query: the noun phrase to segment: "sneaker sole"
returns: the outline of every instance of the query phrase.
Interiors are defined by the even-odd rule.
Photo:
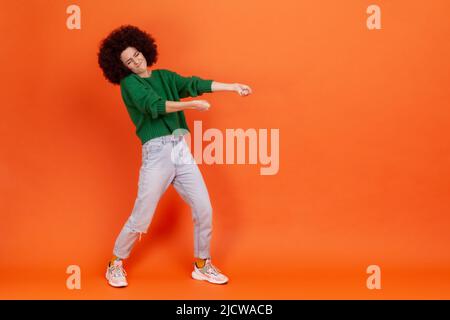
[[[207,278],[207,277],[197,273],[194,271],[192,271],[192,278],[196,280],[205,281],[215,284],[225,284],[229,281],[228,280],[222,281],[217,281],[213,279]]]
[[[105,276],[107,280],[109,285],[115,288],[127,287],[129,285],[127,284],[128,283],[119,285],[112,283],[109,279],[107,273]]]

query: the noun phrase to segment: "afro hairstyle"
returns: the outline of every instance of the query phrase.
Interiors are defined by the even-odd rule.
[[[104,39],[100,43],[98,54],[98,63],[103,72],[104,77],[113,84],[119,85],[121,80],[133,72],[123,64],[120,58],[123,51],[129,47],[134,47],[143,54],[147,62],[148,67],[152,66],[157,60],[158,56],[156,43],[154,38],[149,34],[132,25],[122,25],[114,30]]]

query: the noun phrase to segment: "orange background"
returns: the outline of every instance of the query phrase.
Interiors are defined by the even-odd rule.
[[[200,1],[24,1],[2,1],[0,19],[2,34],[2,100],[0,168],[1,219],[0,228],[0,298],[89,298],[182,299],[450,298],[450,165],[450,71],[450,44],[449,1],[366,1],[362,0]],[[108,287],[103,273],[110,257],[114,241],[131,210],[136,196],[141,147],[117,87],[106,82],[97,63],[98,44],[111,30],[123,24],[133,24],[151,33],[157,40],[160,60],[151,68],[167,68],[185,75],[195,75],[222,82],[239,82],[252,86],[253,95],[243,98],[235,93],[223,92],[202,95],[213,105],[208,112],[186,111],[191,130],[195,119],[203,121],[203,130],[210,128],[280,128],[280,170],[276,176],[260,176],[260,165],[200,165],[212,200],[214,219],[212,243],[213,262],[231,278],[227,286],[217,286],[192,280],[193,228],[190,209],[171,186],[159,204],[148,234],[137,244],[130,259],[126,261],[130,287],[120,290]],[[68,290],[65,285],[67,265],[80,265],[82,290]],[[367,7],[373,2],[381,7],[382,30],[367,30]],[[380,265],[382,290],[370,290],[366,288],[367,266]],[[81,30],[66,29],[67,7],[72,4],[81,6]]]

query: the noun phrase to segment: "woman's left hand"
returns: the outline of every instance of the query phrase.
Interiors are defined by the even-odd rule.
[[[241,96],[247,96],[251,94],[252,94],[252,90],[248,85],[236,83],[234,85],[235,89],[233,90],[235,91]]]

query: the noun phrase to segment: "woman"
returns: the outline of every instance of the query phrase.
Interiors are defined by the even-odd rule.
[[[137,197],[132,211],[115,242],[112,258],[107,267],[106,276],[109,284],[114,287],[123,287],[128,285],[122,260],[128,258],[137,239],[147,231],[159,200],[171,183],[180,195],[191,206],[194,224],[194,262],[192,275],[194,279],[207,281],[211,283],[226,284],[229,278],[211,263],[210,246],[212,227],[212,209],[207,189],[200,171],[194,160],[187,144],[183,138],[183,133],[190,132],[185,119],[184,110],[191,109],[202,111],[209,110],[210,104],[205,100],[197,100],[181,102],[180,98],[200,96],[204,93],[220,91],[235,91],[241,96],[247,96],[253,92],[249,86],[237,83],[229,84],[203,79],[196,76],[184,77],[175,72],[165,69],[148,70],[157,60],[157,46],[153,37],[135,26],[124,25],[111,32],[101,43],[98,55],[98,62],[106,79],[113,84],[120,85],[122,98],[132,121],[136,127],[136,133],[142,144],[142,164],[140,170]]]

